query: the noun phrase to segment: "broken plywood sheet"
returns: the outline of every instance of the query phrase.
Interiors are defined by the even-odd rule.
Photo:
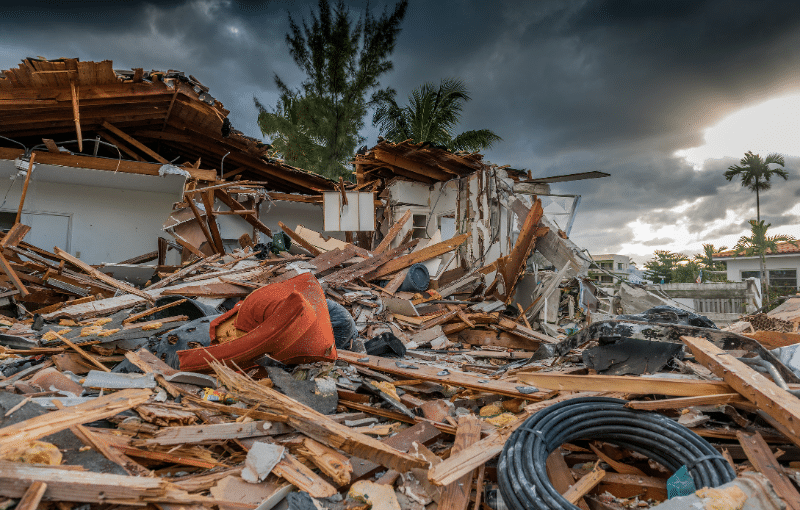
[[[570,262],[574,265],[565,276],[570,277],[580,275],[586,275],[591,261],[582,251],[579,247],[568,238],[563,238],[558,235],[559,228],[549,220],[544,214],[539,222],[539,226],[549,228],[548,233],[537,239],[535,249],[556,267],[560,269]],[[526,218],[530,208],[518,199],[510,201],[510,207],[519,218]]]
[[[326,240],[325,240],[321,234],[313,230],[306,228],[302,225],[298,225],[294,232],[304,240],[316,248],[323,252],[331,251],[338,248],[344,250],[348,245],[348,243],[332,237]]]
[[[278,477],[270,477],[262,483],[256,484],[248,483],[238,476],[228,475],[216,483],[210,490],[211,495],[216,499],[254,506],[258,506],[258,510],[268,510],[272,508],[295,488]],[[228,507],[224,505],[220,505],[221,510],[234,509],[234,507]]]

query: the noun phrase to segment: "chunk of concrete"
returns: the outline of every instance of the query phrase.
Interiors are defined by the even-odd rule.
[[[242,479],[250,483],[258,483],[264,480],[281,459],[285,451],[283,446],[262,442],[255,442],[247,455],[245,462],[245,467],[241,474]]]

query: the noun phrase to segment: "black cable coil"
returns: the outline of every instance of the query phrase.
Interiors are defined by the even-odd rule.
[[[705,440],[687,428],[658,413],[625,408],[623,400],[600,397],[588,397],[567,400],[547,408],[530,417],[508,439],[500,456],[497,470],[500,492],[506,506],[512,510],[579,510],[577,506],[571,504],[554,488],[547,476],[546,458],[564,443],[579,440],[600,440],[642,454],[674,472],[686,465],[694,480],[696,487],[716,487],[733,480],[736,475],[729,463]]]

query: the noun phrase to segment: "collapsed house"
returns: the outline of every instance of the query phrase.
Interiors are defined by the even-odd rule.
[[[591,260],[568,236],[577,200],[572,201],[560,223],[546,213],[547,183],[576,177],[536,178],[526,173],[485,163],[479,154],[455,154],[423,144],[381,142],[354,158],[356,184],[336,183],[270,158],[267,148],[229,128],[224,109],[195,78],[176,72],[113,71],[111,63],[30,60],[0,76],[0,135],[1,164],[22,184],[0,209],[11,213],[0,241],[0,383],[0,493],[8,507],[171,508],[377,510],[704,508],[798,508],[800,390],[800,297],[768,313],[751,313],[724,330],[705,317],[668,306],[641,287],[630,286],[624,313],[585,276]],[[56,222],[35,222],[47,212],[70,216],[73,226],[66,238]]]
[[[187,181],[201,185],[221,179],[237,179],[242,183],[267,181],[273,194],[269,199],[262,188],[241,201],[252,214],[238,214],[259,228],[255,228],[227,216],[230,200],[224,188],[211,197],[212,213],[224,209],[216,219],[222,243],[235,244],[242,234],[267,230],[256,223],[262,207],[279,209],[283,214],[309,217],[312,228],[317,228],[318,206],[302,201],[302,197],[333,189],[333,182],[316,174],[291,167],[267,155],[268,146],[233,129],[227,120],[228,111],[196,79],[179,72],[114,71],[111,62],[80,62],[73,58],[54,61],[27,59],[17,68],[5,71],[0,82],[0,134],[6,138],[0,150],[0,174],[9,185],[4,204],[0,205],[0,226],[11,227],[21,202],[23,223],[32,227],[31,242],[51,248],[56,246],[92,264],[120,262],[133,256],[159,249],[158,241],[174,203],[181,202]],[[196,245],[179,234],[171,240],[183,247]],[[297,202],[273,202],[297,194],[302,195]],[[196,197],[201,214],[205,217],[204,201]],[[30,148],[37,154],[31,166]],[[174,234],[171,221],[166,230]],[[115,238],[114,243],[100,241]]]

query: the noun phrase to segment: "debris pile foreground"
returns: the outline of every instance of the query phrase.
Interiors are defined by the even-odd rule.
[[[391,249],[388,242],[371,251],[348,243],[317,255],[264,252],[247,247],[194,261],[139,288],[102,273],[59,249],[52,253],[24,242],[25,225],[18,224],[2,237],[7,275],[27,282],[60,280],[95,289],[97,295],[69,298],[29,313],[21,306],[3,322],[0,451],[0,494],[32,509],[39,503],[172,507],[267,508],[280,504],[295,508],[500,508],[626,508],[655,506],[680,486],[692,498],[703,500],[702,494],[751,494],[771,488],[791,508],[800,500],[794,486],[800,454],[800,407],[794,394],[800,385],[792,358],[779,350],[795,343],[799,298],[793,298],[775,311],[721,330],[701,317],[665,306],[637,316],[594,315],[569,302],[577,297],[574,279],[557,280],[552,294],[562,305],[554,336],[529,323],[526,313],[480,291],[468,274],[436,289],[413,293],[396,290],[410,267],[459,246],[455,240],[412,252],[414,241]],[[740,335],[757,324],[778,329]]]
[[[1,170],[24,184],[16,217],[0,240],[0,508],[183,508],[329,510],[494,510],[663,508],[800,509],[800,409],[799,296],[766,313],[752,313],[726,328],[638,285],[623,283],[618,307],[586,274],[591,261],[568,237],[577,201],[564,208],[563,230],[544,212],[548,183],[607,176],[599,172],[536,179],[526,172],[484,163],[480,154],[454,154],[428,144],[382,142],[354,158],[356,184],[338,183],[276,160],[265,145],[232,129],[222,106],[196,78],[176,72],[113,71],[110,62],[30,59],[0,75]],[[99,255],[30,240],[43,231],[24,222],[29,182],[40,203],[66,195],[59,186],[37,186],[37,175],[78,193],[104,182],[98,200],[148,199],[170,185],[182,188],[163,228],[118,215],[112,223],[115,240],[83,227],[95,245],[135,246],[134,233],[146,229],[154,251],[110,265],[91,265]],[[342,241],[295,223],[318,225],[321,204],[328,230],[344,232]],[[138,204],[142,212],[165,205],[155,200]]]

